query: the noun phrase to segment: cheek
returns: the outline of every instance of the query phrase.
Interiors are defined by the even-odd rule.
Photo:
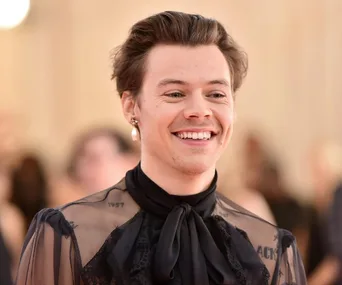
[[[234,122],[234,112],[232,108],[224,108],[217,113],[217,118],[222,127],[223,130],[228,132],[228,129],[231,128]]]
[[[222,135],[220,138],[220,143],[223,148],[226,148],[230,141],[232,134],[233,131],[234,115],[233,109],[229,108],[222,108],[221,112],[218,113],[216,117],[218,119],[218,123],[221,125],[222,131]]]
[[[234,116],[233,112],[230,112],[227,116],[226,118],[227,126],[230,127],[233,125],[234,121]]]
[[[149,110],[143,110],[141,113],[141,128],[143,133],[147,135],[152,133],[155,136],[163,136],[164,133],[168,132],[170,126],[176,119],[179,113],[179,108],[176,108],[175,104],[160,104],[153,107],[153,109],[149,108]]]

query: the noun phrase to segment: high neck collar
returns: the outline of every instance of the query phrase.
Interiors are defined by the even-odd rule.
[[[173,208],[180,205],[189,206],[195,210],[199,214],[203,217],[206,217],[210,215],[215,205],[216,197],[217,171],[211,183],[207,189],[197,194],[180,196],[178,195],[172,195],[168,193],[147,176],[143,171],[140,164],[126,174],[126,183],[128,187],[128,190],[132,196],[141,207],[145,211],[161,217],[166,217]]]

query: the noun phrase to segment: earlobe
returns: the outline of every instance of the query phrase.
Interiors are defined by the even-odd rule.
[[[126,119],[132,126],[132,130],[131,134],[132,138],[133,141],[137,141],[140,140],[139,116],[140,112],[140,111],[138,102],[132,93],[127,91],[128,92],[124,92],[121,98],[121,102],[124,115]]]

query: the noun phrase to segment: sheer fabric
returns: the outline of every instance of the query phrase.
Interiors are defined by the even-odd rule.
[[[306,285],[306,280],[304,270],[294,237],[290,232],[277,228],[242,208],[215,191],[216,185],[216,177],[208,190],[197,195],[178,197],[167,194],[144,175],[139,166],[127,174],[125,179],[113,187],[57,209],[45,209],[37,214],[27,234],[20,262],[16,285],[33,285],[126,284],[227,284],[233,285],[244,284],[289,284]]]

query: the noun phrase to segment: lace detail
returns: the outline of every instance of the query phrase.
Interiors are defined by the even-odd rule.
[[[159,237],[159,229],[163,222],[156,220],[154,216],[142,212],[135,218],[143,218],[143,222],[133,249],[127,260],[126,264],[129,271],[127,272],[121,268],[117,260],[113,256],[113,252],[127,225],[125,225],[114,230],[107,239],[104,244],[98,252],[88,263],[83,269],[82,274],[82,279],[85,285],[104,285],[121,284],[150,285],[154,284],[151,275],[151,262],[155,254],[156,245]],[[178,270],[175,270],[174,278],[167,285],[178,285],[182,284]]]
[[[136,284],[140,284],[147,285],[151,284],[150,279],[151,281],[151,274],[150,270],[151,266],[151,259],[154,254],[155,248],[151,242],[151,237],[149,237],[149,226],[144,219],[141,230],[136,242],[135,253],[133,256],[131,264],[132,264],[129,274],[130,279]]]
[[[122,284],[117,282],[112,277],[111,271],[107,263],[106,257],[109,249],[114,244],[115,244],[120,237],[122,233],[118,227],[111,233],[105,242],[100,249],[92,259],[88,262],[86,266],[84,266],[81,273],[81,277],[84,285],[109,285]]]
[[[89,262],[84,268],[82,272],[82,279],[85,285],[99,285],[120,284],[153,285],[153,279],[151,272],[152,262],[154,258],[156,247],[163,221],[149,214],[142,212],[138,217],[143,219],[139,233],[134,243],[133,249],[125,262],[125,266],[128,270],[127,272],[122,268],[117,260],[113,255],[117,244],[126,228],[126,225],[114,230],[99,251]],[[269,274],[267,269],[262,263],[255,265],[248,264],[248,261],[240,261],[236,248],[236,236],[231,235],[233,231],[249,244],[253,248],[246,233],[229,225],[224,219],[219,216],[214,216],[206,219],[206,223],[212,230],[220,233],[217,237],[217,243],[229,263],[236,278],[237,284],[246,285],[255,284],[256,279],[261,281],[257,284],[264,285],[268,284]],[[180,271],[178,262],[173,271],[173,277],[167,285],[177,285],[182,284]],[[214,284],[211,279],[210,284]]]
[[[237,281],[242,285],[256,284],[256,277],[260,279],[259,285],[267,285],[269,281],[270,275],[265,265],[260,263],[260,271],[256,272],[257,276],[255,276],[255,272],[248,272],[247,267],[243,267],[237,255],[236,248],[237,248],[234,243],[229,225],[227,223],[222,217],[216,215],[212,217],[215,221],[217,223],[218,229],[224,241],[224,251],[228,261],[232,269],[236,276]],[[239,234],[253,247],[248,237],[247,233],[240,229],[235,227],[236,232]],[[255,270],[255,268],[250,268],[251,270]]]
[[[225,241],[224,246],[225,252],[227,259],[231,266],[233,271],[236,275],[237,280],[238,280],[241,285],[246,285],[247,283],[247,279],[241,265],[238,261],[235,253],[232,246],[231,236],[229,232],[226,228],[225,226],[225,222],[222,218],[218,216],[213,217],[217,223],[220,233]]]
[[[150,285],[154,284],[151,272],[152,265],[151,264],[154,258],[156,249],[156,245],[159,237],[159,229],[161,228],[163,221],[156,219],[157,218],[145,212],[141,212],[141,216],[144,219],[140,230],[139,235],[136,240],[133,252],[130,256],[127,263],[131,265],[126,267],[130,268],[128,276],[126,276],[124,281],[120,281],[124,284],[129,284]],[[113,277],[115,280],[122,279],[122,273],[116,264],[113,271]],[[179,274],[175,273],[173,280],[168,285],[176,285],[181,284],[181,280]]]
[[[263,264],[261,271],[261,281],[262,279],[264,283],[260,283],[267,285],[270,278],[271,277],[269,272],[266,266],[264,265]],[[248,236],[246,232],[241,229],[240,229],[236,227],[235,229],[249,242],[252,247],[253,245]]]

